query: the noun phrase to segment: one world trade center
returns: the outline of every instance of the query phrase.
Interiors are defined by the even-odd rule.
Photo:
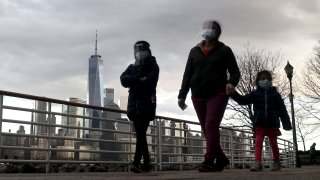
[[[104,107],[103,96],[103,83],[104,85],[103,76],[103,60],[102,60],[100,55],[97,54],[97,34],[96,32],[95,50],[95,54],[90,56],[89,61],[88,84],[88,88],[87,101],[89,105]],[[102,118],[102,111],[100,110],[92,110],[92,109],[88,111],[88,115],[92,117],[95,117],[90,121],[89,122],[89,127],[92,128],[100,128],[100,121],[94,118]]]

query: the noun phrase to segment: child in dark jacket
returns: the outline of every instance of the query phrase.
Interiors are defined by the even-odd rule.
[[[284,130],[291,130],[292,128],[289,116],[285,105],[283,100],[276,87],[272,86],[272,76],[270,72],[266,70],[258,72],[255,84],[256,82],[257,89],[253,91],[248,94],[243,96],[236,92],[232,96],[233,100],[234,100],[241,105],[246,105],[253,104],[254,115],[253,124],[253,130],[255,134],[256,141],[255,148],[255,164],[252,166],[251,171],[263,171],[262,161],[261,163],[262,149],[263,141],[265,136],[268,136],[270,145],[272,149],[273,155],[273,164],[271,168],[272,171],[277,171],[281,170],[279,150],[277,142],[277,136],[281,136],[280,127],[280,123],[279,118],[281,119],[282,125]]]

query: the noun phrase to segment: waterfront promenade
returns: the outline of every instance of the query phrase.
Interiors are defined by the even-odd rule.
[[[130,172],[116,172],[94,173],[60,173],[38,174],[0,174],[0,180],[130,180],[128,179],[137,180],[212,180],[278,180],[320,180],[320,166],[304,166],[301,168],[285,168],[278,172],[271,172],[269,168],[261,172],[251,172],[247,169],[238,169],[226,170],[222,172],[216,173],[200,173],[196,171],[156,171],[148,173],[135,174]]]

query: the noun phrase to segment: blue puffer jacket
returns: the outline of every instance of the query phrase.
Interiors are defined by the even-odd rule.
[[[274,86],[266,90],[260,87],[259,87],[254,91],[253,91],[248,94],[243,96],[236,92],[230,97],[234,100],[241,105],[246,105],[253,104],[254,117],[253,122],[253,127],[260,126],[270,128],[280,128],[280,122],[279,117],[282,123],[283,129],[288,130],[292,129],[290,119],[283,100],[281,96]]]
[[[134,64],[129,65],[125,71],[121,74],[120,79],[122,86],[129,89],[128,106],[127,105],[128,116],[131,121],[136,120],[132,117],[136,117],[137,114],[145,119],[150,121],[155,118],[156,106],[156,88],[159,76],[159,67],[154,57],[150,55],[150,57],[142,62],[141,65],[132,65]],[[147,78],[142,81],[138,78],[145,77]]]

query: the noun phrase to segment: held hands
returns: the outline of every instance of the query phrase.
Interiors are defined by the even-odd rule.
[[[227,85],[226,83],[226,95],[230,96],[235,92],[235,88],[232,84],[228,83]]]
[[[140,77],[139,80],[141,81],[143,81],[147,78],[145,77]]]
[[[185,103],[185,99],[178,99],[178,106],[183,110],[184,110],[188,107]]]

